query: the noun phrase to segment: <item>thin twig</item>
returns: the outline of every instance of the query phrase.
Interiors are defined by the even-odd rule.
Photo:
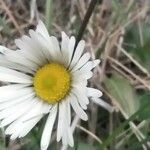
[[[0,0],[0,2],[2,6],[2,7],[6,12],[12,22],[19,33],[22,35],[23,33],[20,28],[17,22],[9,9],[6,5],[4,1],[2,0]]]
[[[145,68],[138,62],[127,52],[121,47],[120,46],[116,44],[116,45],[122,52],[123,53],[137,66],[140,70],[148,76],[149,76],[149,73],[147,69]]]
[[[104,51],[103,61],[102,65],[101,70],[100,82],[102,82],[104,80],[105,74],[105,72],[106,68],[105,70],[107,63],[108,57],[111,49],[110,46],[110,40],[107,40]]]
[[[102,144],[102,143],[101,139],[98,138],[100,137],[98,137],[94,134],[88,130],[83,127],[79,125],[76,126],[76,127],[81,130],[88,134],[89,135],[99,143]]]
[[[150,90],[150,86],[142,79],[137,75],[130,70],[119,62],[113,58],[109,56],[108,57],[110,61],[111,61],[122,68],[124,70],[130,74],[136,79],[140,82],[147,88]]]
[[[143,47],[144,46],[144,42],[142,29],[141,24],[141,20],[138,20],[139,33],[140,41],[141,46]]]
[[[111,67],[123,76],[130,81],[131,81],[132,84],[133,80],[133,79],[120,69],[120,68],[113,64],[111,64]]]

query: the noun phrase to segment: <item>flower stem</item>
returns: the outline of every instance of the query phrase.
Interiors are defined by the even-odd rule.
[[[75,46],[75,50],[76,48],[78,43],[81,39],[85,30],[91,16],[98,1],[100,2],[98,3],[102,3],[103,0],[91,0],[91,2],[90,3],[87,11],[84,18],[79,30],[77,37],[76,43]]]
[[[52,0],[46,0],[45,9],[46,7],[45,12],[45,23],[48,31],[50,32],[52,19]]]
[[[6,135],[5,138],[5,147],[8,148],[10,141],[10,137]]]

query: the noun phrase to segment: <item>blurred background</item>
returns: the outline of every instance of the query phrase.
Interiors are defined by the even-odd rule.
[[[89,81],[89,85],[97,88],[104,92],[102,99],[113,107],[114,111],[107,110],[102,107],[92,103],[89,106],[87,111],[89,118],[88,122],[79,122],[74,133],[75,147],[73,148],[68,147],[68,150],[141,150],[150,150],[150,0],[99,0],[96,5],[82,38],[86,41],[86,51],[90,52],[93,58],[101,59],[101,64],[94,71],[94,77]],[[64,31],[69,35],[77,35],[85,15],[90,3],[90,0],[0,0],[0,44],[8,47],[12,49],[15,49],[14,39],[21,37],[24,34],[28,34],[28,29],[34,29],[39,19],[39,18],[44,21],[51,35],[56,35],[60,40],[60,32]],[[4,129],[0,129],[0,150],[40,150],[40,140],[46,117],[37,124],[37,125],[25,138],[14,141],[10,141],[9,138],[4,135]],[[56,133],[56,127],[54,130],[49,150],[61,150],[62,144],[55,141]]]

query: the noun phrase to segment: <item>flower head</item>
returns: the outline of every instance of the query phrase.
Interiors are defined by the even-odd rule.
[[[90,54],[87,52],[83,54],[85,43],[82,39],[75,48],[75,39],[73,36],[69,38],[63,31],[62,34],[62,39],[60,43],[56,37],[49,35],[47,30],[43,23],[40,20],[35,31],[31,30],[29,32],[30,36],[24,36],[20,39],[14,40],[19,49],[13,51],[0,45],[0,81],[1,81],[7,84],[0,87],[0,114],[1,126],[7,126],[5,133],[11,135],[11,139],[14,139],[24,137],[40,120],[46,113],[48,116],[41,139],[41,150],[47,150],[50,141],[52,130],[58,113],[57,136],[57,141],[62,140],[63,144],[72,146],[74,145],[72,133],[70,125],[71,123],[71,106],[76,114],[83,120],[87,120],[88,117],[84,110],[86,110],[89,103],[89,98],[98,98],[103,94],[98,90],[93,88],[87,87],[87,81],[91,78],[93,74],[91,70],[101,61],[97,60],[90,60]]]

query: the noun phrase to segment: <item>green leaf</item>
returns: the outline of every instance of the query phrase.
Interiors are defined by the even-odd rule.
[[[148,91],[147,90],[146,94],[142,95],[140,98],[141,107],[143,107],[143,105],[146,105],[149,106],[145,108],[139,115],[140,119],[145,120],[150,119],[150,92]]]
[[[142,29],[142,35],[144,44],[142,47],[140,40],[139,27],[135,24],[134,24],[128,28],[124,39],[125,46],[124,46],[126,50],[128,50],[138,62],[150,71],[150,58],[149,60],[150,56],[150,25],[148,24],[146,24],[142,25],[141,31]],[[132,45],[134,46],[131,46]]]
[[[132,86],[130,84],[128,80],[127,80],[123,77],[117,74],[113,74],[111,78],[106,78],[105,82],[104,83],[106,87],[109,92],[115,99],[120,105],[125,112],[129,115],[127,116],[130,116],[138,110],[139,106],[139,102],[137,97]]]

